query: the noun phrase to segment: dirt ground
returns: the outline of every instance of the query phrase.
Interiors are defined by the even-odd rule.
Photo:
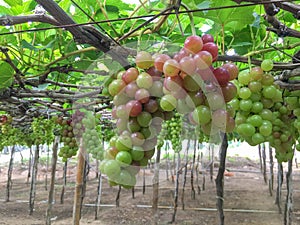
[[[276,176],[274,189],[271,196],[262,176],[259,163],[243,158],[227,158],[227,168],[234,176],[225,176],[225,193],[224,204],[226,225],[278,225],[283,224],[283,214],[278,214],[278,208],[275,204]],[[116,208],[115,201],[119,187],[109,187],[104,177],[103,182],[101,205],[97,220],[95,220],[95,209],[94,205],[96,197],[98,181],[95,177],[94,168],[92,168],[87,183],[86,195],[82,209],[81,225],[113,225],[117,224],[132,225],[144,225],[153,224],[153,219],[151,206],[152,198],[152,188],[151,183],[153,172],[150,168],[145,171],[146,181],[146,187],[145,194],[142,193],[142,186],[138,185],[135,189],[135,199],[132,198],[132,190],[121,189],[120,206]],[[16,165],[14,169],[10,202],[4,202],[6,190],[7,168],[3,166],[0,167],[0,225],[38,225],[45,224],[45,214],[47,206],[48,191],[45,190],[45,176],[46,172],[44,167],[39,167],[38,183],[36,193],[35,210],[32,216],[28,215],[29,186],[26,182],[27,172],[27,165]],[[200,194],[196,192],[196,199],[191,199],[191,191],[190,172],[189,170],[184,196],[185,210],[182,210],[182,174],[180,178],[180,192],[175,224],[186,225],[219,225],[218,215],[216,209],[216,194],[214,181],[210,180],[209,171],[204,174],[199,174],[199,185],[201,189]],[[72,225],[73,196],[76,165],[68,167],[68,181],[64,198],[64,204],[59,203],[62,187],[62,164],[57,167],[57,175],[55,189],[55,202],[53,206],[52,219],[52,225]],[[159,224],[169,224],[173,214],[173,203],[174,183],[166,178],[166,171],[162,169],[160,175],[159,204]],[[294,168],[294,205],[293,224],[300,224],[300,181],[299,177],[300,169]],[[283,188],[281,205],[283,210],[286,191],[284,184]],[[205,177],[205,190],[202,189],[203,183],[203,177]],[[197,183],[195,179],[194,184],[197,192]],[[217,172],[217,168],[214,169],[214,177]],[[142,178],[142,172],[138,175]]]

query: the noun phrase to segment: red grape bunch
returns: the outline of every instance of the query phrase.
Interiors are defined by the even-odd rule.
[[[63,158],[62,159],[64,162],[68,160],[67,159],[72,157],[76,155],[78,150],[78,147],[75,135],[73,131],[72,120],[73,119],[68,118],[58,117],[56,121],[56,123],[60,125],[61,127],[61,140],[63,143],[63,147],[60,148],[58,156]]]
[[[141,166],[145,166],[154,153],[157,142],[157,137],[161,130],[162,122],[173,118],[175,111],[184,115],[189,115],[190,120],[195,124],[200,125],[209,135],[213,126],[225,132],[231,132],[234,127],[234,120],[231,115],[226,109],[226,103],[232,99],[236,92],[236,87],[229,81],[236,78],[238,74],[238,69],[233,63],[228,63],[218,68],[213,68],[213,62],[217,60],[218,48],[211,35],[206,34],[201,37],[195,35],[187,38],[182,49],[172,56],[162,53],[151,54],[145,51],[138,52],[135,59],[136,67],[132,67],[115,75],[114,79],[106,83],[106,90],[113,99],[112,117],[116,120],[116,128],[117,136],[110,141],[110,145],[105,154],[105,159],[100,167],[112,183],[122,184],[126,187],[134,186],[135,182],[135,176]],[[180,152],[180,128],[176,134],[171,134],[175,149]],[[174,119],[169,123],[173,125],[179,121]]]

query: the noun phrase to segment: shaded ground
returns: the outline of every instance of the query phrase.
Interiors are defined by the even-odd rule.
[[[228,157],[227,162],[227,167],[234,175],[225,178],[225,197],[224,201],[225,215],[225,224],[232,225],[282,225],[282,215],[278,214],[278,207],[274,204],[275,196],[275,187],[271,198],[268,188],[263,179],[259,164],[248,159],[233,157]],[[81,224],[102,225],[124,224],[131,225],[152,224],[152,209],[150,208],[152,200],[152,185],[147,185],[144,196],[140,185],[135,190],[135,199],[132,199],[132,191],[122,189],[120,199],[120,207],[115,207],[115,199],[118,191],[118,187],[109,187],[104,178],[101,203],[98,220],[94,220],[95,214],[95,202],[97,191],[97,181],[94,171],[91,170],[87,184],[86,195],[82,212]],[[39,179],[36,194],[35,210],[32,216],[28,216],[29,185],[26,185],[27,167],[18,165],[14,170],[11,194],[11,202],[4,203],[7,168],[2,166],[0,172],[0,225],[36,225],[45,224],[44,220],[47,203],[48,193],[45,189],[45,168],[40,166]],[[205,190],[201,190],[200,195],[196,192],[196,200],[191,199],[191,185],[189,172],[184,196],[185,210],[182,210],[182,174],[180,178],[180,189],[179,204],[175,224],[186,225],[190,224],[201,225],[211,225],[218,224],[218,215],[215,209],[216,195],[214,182],[210,182],[209,173],[206,174]],[[68,171],[68,182],[65,194],[64,204],[60,204],[60,196],[62,188],[62,166],[60,165],[57,171],[55,194],[55,203],[53,207],[53,225],[72,225],[73,192],[76,167],[72,165]],[[174,183],[166,178],[166,173],[163,169],[160,174],[161,178],[159,200],[159,224],[168,224],[172,218],[173,210],[173,197]],[[294,168],[294,219],[294,224],[300,224],[300,197],[299,169]],[[151,183],[152,177],[152,169],[146,169],[147,184]],[[284,200],[286,193],[284,184],[282,195],[282,207],[284,208]],[[203,181],[203,174],[199,174],[199,185],[202,189]],[[197,192],[197,182],[195,181],[195,187]],[[216,167],[213,174],[216,175]]]

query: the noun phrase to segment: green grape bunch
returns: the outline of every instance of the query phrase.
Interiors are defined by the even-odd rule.
[[[84,130],[82,136],[83,145],[86,151],[92,155],[92,157],[98,160],[102,160],[103,159],[104,147],[102,132],[102,126],[100,123],[99,119],[95,116],[93,112],[89,111],[86,111],[84,117],[81,122],[82,122],[82,128],[84,128]],[[74,125],[77,126],[77,124]]]
[[[173,150],[176,152],[180,152],[181,150],[181,146],[182,138],[181,140],[182,134],[182,126],[183,122],[182,117],[183,116],[178,113],[175,113],[173,117],[169,120],[165,121],[163,126],[165,126],[167,131],[166,140],[170,140],[172,145]]]
[[[273,62],[268,59],[263,61],[260,67],[253,67],[253,69],[241,71],[238,76],[238,87],[237,96],[229,103],[236,112],[235,119],[236,127],[235,131],[249,144],[253,146],[266,142],[276,149],[276,157],[279,162],[287,161],[293,157],[294,133],[294,128],[289,125],[293,122],[292,113],[292,109],[284,99],[283,90],[278,87],[274,82],[274,76],[268,71],[271,71],[273,67]]]

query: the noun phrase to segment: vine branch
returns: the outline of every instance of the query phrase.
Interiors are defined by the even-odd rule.
[[[57,26],[61,25],[60,23],[51,16],[49,16],[45,14],[31,14],[33,15],[19,16],[15,16],[5,15],[0,17],[0,24],[3,26],[8,26],[20,24],[30,22],[37,22],[46,23]]]

